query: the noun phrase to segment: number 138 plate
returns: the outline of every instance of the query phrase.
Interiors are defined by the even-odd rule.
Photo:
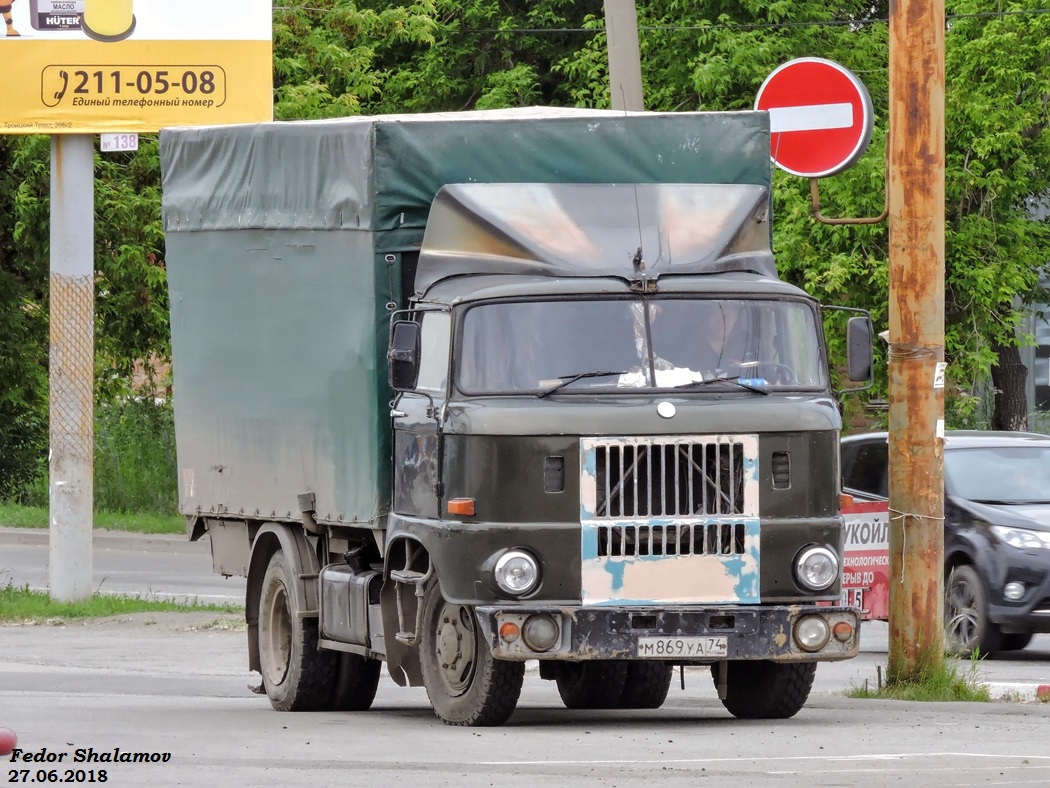
[[[668,657],[689,658],[722,657],[727,655],[727,637],[697,636],[653,636],[651,637],[640,637],[638,641],[637,652],[638,657]]]

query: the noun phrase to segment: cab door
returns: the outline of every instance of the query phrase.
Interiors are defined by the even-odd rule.
[[[396,513],[408,516],[439,519],[441,473],[440,420],[447,397],[448,388],[451,317],[447,311],[425,311],[415,313],[420,326],[418,377],[414,388],[397,392],[391,414],[393,427],[393,506]]]

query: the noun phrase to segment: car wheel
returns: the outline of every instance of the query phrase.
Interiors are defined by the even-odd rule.
[[[1033,638],[1033,633],[1013,633],[1003,635],[1001,651],[1013,651],[1022,650],[1028,646]]]
[[[954,567],[948,578],[945,608],[946,629],[945,640],[946,650],[955,655],[968,657],[976,652],[980,656],[991,656],[1001,648],[1003,636],[999,628],[989,620],[986,590],[974,567],[967,565]]]

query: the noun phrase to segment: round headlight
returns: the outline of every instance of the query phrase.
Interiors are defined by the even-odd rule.
[[[544,652],[549,650],[557,644],[560,633],[558,624],[554,617],[548,614],[537,614],[529,617],[525,622],[522,631],[522,635],[526,645],[534,652]]]
[[[795,640],[801,649],[812,652],[820,650],[827,644],[830,638],[830,630],[828,624],[821,616],[808,616],[799,619],[795,627]]]
[[[494,575],[497,585],[506,593],[518,596],[530,592],[537,586],[539,579],[539,568],[535,558],[530,554],[521,550],[510,550],[505,553],[497,560],[494,570]]]
[[[795,566],[795,574],[797,582],[803,587],[812,591],[822,591],[833,585],[839,574],[839,564],[837,556],[828,548],[817,546],[810,546],[802,550],[798,555]]]

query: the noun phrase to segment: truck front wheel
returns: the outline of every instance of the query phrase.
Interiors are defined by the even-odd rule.
[[[336,680],[337,658],[336,653],[318,650],[318,620],[300,617],[295,590],[295,578],[282,551],[278,550],[271,558],[261,585],[259,603],[258,645],[263,685],[272,706],[279,711],[308,711],[329,708]]]
[[[423,682],[435,713],[445,724],[476,727],[501,725],[509,719],[517,704],[524,677],[524,663],[495,659],[488,644],[482,640],[473,609],[469,606],[445,602],[438,582],[431,582],[425,594],[420,660]]]
[[[809,696],[815,678],[816,662],[779,663],[770,661],[730,661],[724,664],[727,671],[727,697],[721,701],[726,709],[738,719],[784,719],[792,717],[803,707]],[[718,686],[717,666],[712,666],[712,676]]]

